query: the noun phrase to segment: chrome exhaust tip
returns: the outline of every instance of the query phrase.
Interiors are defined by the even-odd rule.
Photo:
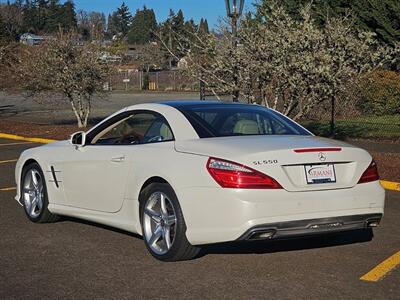
[[[367,227],[370,228],[374,228],[379,226],[380,222],[379,220],[368,220],[367,223]]]
[[[276,232],[277,231],[273,229],[271,230],[267,230],[257,231],[251,234],[248,239],[249,240],[253,241],[254,240],[259,240],[272,239]]]

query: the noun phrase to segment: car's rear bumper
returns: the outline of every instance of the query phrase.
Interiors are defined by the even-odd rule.
[[[238,238],[238,240],[251,240],[274,239],[298,237],[314,235],[320,235],[334,232],[347,231],[370,228],[378,226],[382,217],[382,214],[366,214],[362,215],[358,215],[335,217],[292,221],[258,225],[247,230],[243,235]]]
[[[385,192],[378,181],[360,184],[348,189],[344,189],[298,192],[289,192],[285,190],[255,190],[210,188],[206,187],[181,189],[176,191],[184,215],[187,228],[186,235],[190,243],[194,245],[233,241],[238,240],[251,230],[269,225],[284,224],[284,227],[278,227],[279,231],[275,237],[286,234],[299,236],[308,234],[330,232],[336,230],[349,230],[361,228],[365,226],[363,217],[355,223],[348,221],[359,216],[375,215],[382,216],[384,212]],[[323,220],[315,223],[325,223],[329,224],[339,222],[338,228],[321,228],[308,228],[309,220]],[[292,226],[292,221],[301,222]],[[324,219],[335,221],[323,222]]]

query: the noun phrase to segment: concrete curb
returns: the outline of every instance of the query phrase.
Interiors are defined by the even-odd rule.
[[[52,139],[38,138],[32,137],[34,138],[29,137],[25,137],[11,134],[1,133],[0,134],[0,138],[10,139],[13,140],[26,141],[30,142],[47,144],[48,143],[54,142],[57,140]]]

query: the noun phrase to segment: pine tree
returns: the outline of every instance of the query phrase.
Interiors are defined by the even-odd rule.
[[[209,28],[207,19],[205,19],[201,18],[199,28],[199,32],[203,33],[207,33],[208,35],[209,31]]]
[[[46,22],[44,30],[47,32],[53,32],[57,31],[59,26],[60,26],[62,21],[61,18],[62,17],[61,12],[61,6],[59,2],[59,0],[50,0],[49,2],[48,11],[48,15],[47,22]]]
[[[126,2],[122,2],[121,6],[117,9],[116,14],[112,16],[114,16],[114,25],[115,23],[117,33],[121,33],[124,37],[128,32],[129,28],[131,24],[132,18],[131,14],[128,7],[125,3]]]
[[[29,32],[36,33],[36,27],[37,29],[36,22],[36,1],[27,0],[24,5],[23,8],[24,16],[23,21],[23,25],[24,31]]]
[[[175,32],[179,33],[183,33],[185,28],[185,22],[184,18],[183,11],[180,9],[177,14],[173,17],[172,22],[172,28]]]
[[[0,13],[0,45],[2,41],[6,39],[5,25],[2,18],[2,16]]]
[[[155,14],[153,9],[147,9],[145,5],[142,10],[137,10],[135,15],[132,20],[132,24],[129,32],[127,36],[128,42],[132,44],[145,44],[150,42],[154,40],[154,33],[157,28],[157,23]]]
[[[396,0],[332,0],[328,1],[324,0],[314,0],[312,3],[314,18],[320,26],[324,25],[328,17],[343,16],[347,14],[354,16],[357,24],[360,28],[376,33],[377,37],[381,42],[391,44],[400,41],[400,1]],[[288,13],[297,20],[301,19],[300,12],[300,8],[309,3],[311,0],[284,0],[279,2],[283,5]],[[276,3],[276,0],[262,0],[256,5],[259,16],[264,9],[268,11],[272,4]]]
[[[110,39],[111,38],[118,33],[117,32],[117,31],[114,20],[116,20],[115,19],[114,15],[109,14],[107,20],[107,35]]]
[[[72,0],[67,0],[62,6],[62,14],[61,21],[62,19],[61,25],[63,29],[67,31],[73,28],[76,28],[77,24],[76,14],[75,10],[75,6]]]

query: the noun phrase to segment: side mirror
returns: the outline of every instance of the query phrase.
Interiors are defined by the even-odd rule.
[[[78,132],[77,132],[71,135],[70,142],[71,144],[79,147],[83,147],[85,145],[86,141],[86,133],[82,131]]]

